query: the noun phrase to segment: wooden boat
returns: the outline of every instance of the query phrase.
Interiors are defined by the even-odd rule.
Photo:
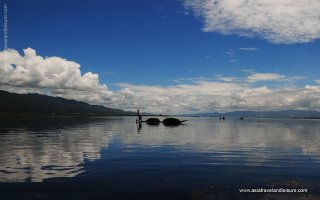
[[[160,125],[158,124],[163,123],[163,125],[168,126],[177,126],[183,124],[183,122],[188,121],[186,120],[180,120],[176,118],[167,118],[162,121],[161,121],[157,118],[148,118],[146,121],[136,120],[136,123],[140,123],[139,124],[143,122],[147,123],[149,125]]]
[[[157,118],[148,118],[145,122],[149,125],[159,125],[160,124],[160,120]]]
[[[167,118],[163,120],[162,123],[166,126],[176,126],[180,125],[184,122],[188,120],[180,120],[176,118]]]

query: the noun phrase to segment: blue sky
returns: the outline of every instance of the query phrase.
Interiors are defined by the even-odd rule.
[[[254,13],[257,6],[253,3],[246,5],[233,5],[232,1],[224,0],[219,1],[218,6],[209,5],[208,10],[203,7],[211,1],[203,0],[168,1],[162,0],[103,0],[86,1],[60,0],[33,1],[11,0],[8,4],[9,48],[16,50],[23,56],[23,49],[30,48],[35,50],[36,54],[43,57],[57,57],[78,63],[82,74],[90,72],[99,76],[99,84],[107,86],[109,95],[117,95],[126,91],[145,99],[157,94],[149,94],[145,96],[140,92],[139,87],[146,87],[152,92],[152,87],[166,89],[186,84],[191,87],[195,85],[200,87],[202,82],[215,83],[226,83],[224,78],[232,78],[227,83],[246,85],[252,89],[266,87],[271,90],[305,88],[306,85],[317,87],[319,78],[320,48],[319,29],[312,26],[318,14],[311,9],[318,7],[318,3],[308,6],[301,11],[297,10],[301,6],[293,4],[284,9],[280,1],[270,1],[270,4],[261,6],[265,11],[262,16],[256,14],[249,16],[235,12]],[[91,100],[77,96],[70,96],[87,102],[134,109],[126,98],[122,104]],[[208,108],[211,104],[207,102],[204,106],[192,106],[200,108],[196,111],[215,110],[220,110],[218,105]],[[152,106],[142,107],[138,101],[131,104],[152,112]],[[176,112],[190,112],[178,104]],[[234,108],[230,105],[221,110],[248,109],[248,107],[240,108]],[[283,13],[288,14],[288,19],[278,19]],[[294,18],[290,21],[290,14],[300,17],[300,21]],[[261,80],[248,81],[250,76]],[[306,9],[312,14],[302,15]],[[272,11],[279,7],[279,13]],[[219,10],[225,13],[216,15]],[[293,9],[297,14],[288,12]],[[265,21],[268,17],[274,20]],[[45,90],[40,86],[40,92]],[[168,112],[162,109],[158,111]],[[2,85],[11,85],[6,83]]]

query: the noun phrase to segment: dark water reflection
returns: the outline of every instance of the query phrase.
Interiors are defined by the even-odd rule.
[[[1,119],[0,140],[0,194],[9,199],[66,199],[75,198],[79,199],[104,198],[115,199],[119,198],[132,199],[168,198],[175,199],[219,199],[240,198],[247,199],[247,196],[238,192],[238,188],[276,187],[299,188],[307,188],[314,199],[319,192],[320,178],[320,121],[316,120],[256,119],[240,120],[236,119],[223,121],[212,118],[190,118],[187,125],[178,127],[150,126],[143,124],[139,132],[134,118],[129,117],[107,118],[43,117],[41,118],[9,118]],[[258,196],[250,196],[254,199]],[[303,198],[299,195],[294,197]],[[14,193],[19,190],[19,194]]]

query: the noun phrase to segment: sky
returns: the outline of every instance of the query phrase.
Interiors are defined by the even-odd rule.
[[[8,36],[7,49],[1,39],[0,66],[0,89],[12,92],[25,93],[39,93],[67,98],[127,110],[167,114],[179,113],[224,112],[239,110],[283,110],[287,109],[310,110],[319,110],[320,106],[320,11],[320,1],[316,0],[295,1],[284,0],[126,0],[11,0],[2,3],[1,16],[7,15],[7,32],[1,31],[1,37]],[[1,17],[2,31],[4,28],[4,17]],[[4,9],[6,3],[6,14]]]

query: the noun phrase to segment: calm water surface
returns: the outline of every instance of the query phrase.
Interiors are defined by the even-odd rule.
[[[228,119],[223,121],[212,118],[188,118],[186,125],[176,127],[152,126],[144,124],[139,128],[135,123],[135,117],[88,118],[82,117],[9,117],[0,119],[0,199],[267,199],[318,199],[320,192],[320,120],[274,119]],[[309,193],[263,194],[259,193],[251,194],[240,193],[239,188],[307,188]]]

